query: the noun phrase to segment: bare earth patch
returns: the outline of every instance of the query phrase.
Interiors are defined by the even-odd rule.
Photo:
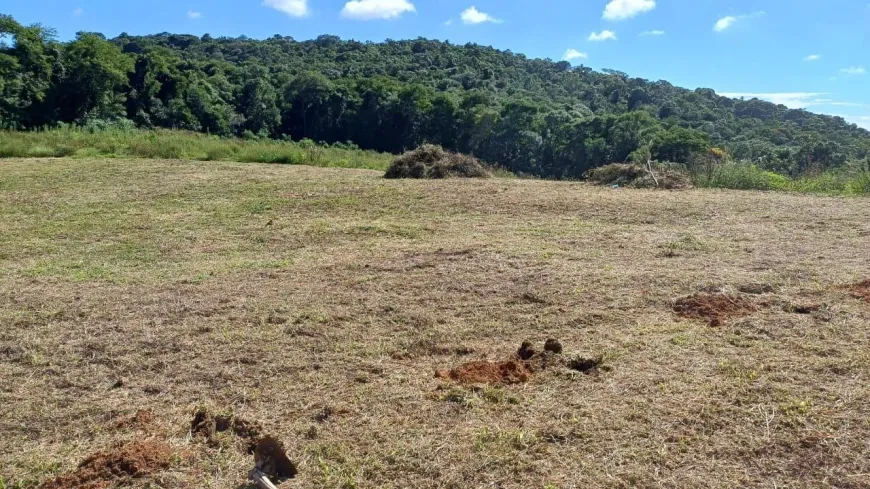
[[[757,312],[757,307],[750,301],[738,296],[731,296],[724,294],[697,294],[677,300],[674,306],[674,312],[683,317],[707,321],[710,326],[721,326],[730,318],[745,316]]]
[[[496,362],[480,361],[467,363],[447,371],[436,371],[436,378],[449,379],[456,382],[466,384],[484,383],[494,385],[507,385],[527,382],[533,374],[524,362],[516,360],[508,360],[510,361]]]
[[[870,302],[870,279],[863,281],[847,287],[851,294],[856,298],[861,299],[867,302]]]
[[[203,438],[211,445],[220,445],[216,437],[221,433],[231,434],[239,439],[248,453],[254,453],[259,440],[263,435],[263,428],[257,423],[226,414],[215,414],[204,408],[198,408],[195,412],[190,424],[190,431],[194,436]]]
[[[112,487],[133,478],[140,478],[168,468],[171,462],[173,454],[172,449],[164,443],[153,441],[132,442],[112,449],[92,455],[85,459],[74,472],[46,482],[40,488],[45,489],[100,489]]]
[[[279,471],[271,450],[281,445],[297,473],[280,488],[558,488],[870,488],[870,360],[870,306],[848,294],[864,294],[866,283],[848,291],[840,286],[870,275],[870,199],[702,190],[664,192],[518,179],[388,180],[381,172],[219,162],[9,159],[0,166],[0,487],[122,487],[130,489],[247,489],[258,441],[271,434],[275,442],[258,456],[264,467]],[[454,368],[474,385],[432,376],[435,371]],[[700,319],[687,321],[674,311],[674,298],[687,298],[685,313]],[[533,339],[520,358],[517,346]]]

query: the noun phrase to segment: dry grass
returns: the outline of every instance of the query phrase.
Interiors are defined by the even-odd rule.
[[[467,178],[487,178],[491,176],[489,172],[483,164],[473,156],[446,151],[441,146],[428,144],[424,144],[418,148],[407,152],[395,158],[386,171],[384,177],[392,179],[411,178],[422,179]]]
[[[254,422],[284,443],[300,474],[281,487],[501,488],[756,487],[870,488],[870,306],[842,287],[870,278],[870,200],[743,192],[614,190],[573,183],[515,180],[390,181],[373,171],[170,161],[5,160],[0,172],[0,466],[1,487],[30,487],[73,470],[80,461],[120,442],[155,440],[168,443],[176,454],[169,469],[127,481],[127,487],[242,488],[253,460],[230,435],[207,443],[189,433],[193,411],[202,406]],[[449,385],[433,373],[470,361],[507,359],[526,338],[538,344],[551,337],[561,339],[567,353],[604,358],[605,369],[593,376],[550,368],[522,384],[501,387]],[[674,314],[676,300],[698,293],[738,295],[756,303],[759,311],[715,327]],[[147,426],[129,421],[148,409]]]

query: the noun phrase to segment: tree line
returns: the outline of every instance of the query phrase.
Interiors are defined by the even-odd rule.
[[[301,42],[282,35],[263,40],[167,34],[106,38],[99,33],[81,32],[71,42],[57,42],[54,31],[41,25],[23,26],[10,16],[0,16],[0,129],[31,129],[66,124],[110,123],[191,130],[223,136],[306,139],[327,143],[349,142],[365,149],[398,153],[429,142],[472,155],[519,173],[555,178],[578,178],[589,169],[613,162],[656,160],[697,165],[728,158],[751,161],[762,168],[796,176],[851,165],[866,166],[870,160],[870,133],[838,117],[825,116],[757,100],[738,100],[722,97],[709,89],[685,90],[664,81],[649,81],[614,70],[596,71],[473,44],[460,45],[425,39],[366,43],[329,36]]]

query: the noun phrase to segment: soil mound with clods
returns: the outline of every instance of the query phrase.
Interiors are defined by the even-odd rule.
[[[449,370],[436,371],[436,378],[449,380],[462,384],[471,385],[475,384],[508,385],[528,382],[533,376],[546,370],[565,368],[589,374],[598,373],[598,369],[603,360],[603,355],[590,360],[577,356],[563,356],[563,344],[552,337],[545,342],[543,351],[536,350],[532,342],[525,340],[510,360],[498,362],[482,361],[469,362]]]
[[[116,486],[129,479],[140,478],[169,468],[173,455],[172,449],[165,443],[154,441],[136,441],[110,450],[92,455],[84,460],[73,473],[58,477],[41,485],[40,489],[105,489]]]
[[[230,433],[236,436],[243,442],[248,453],[254,453],[258,441],[263,433],[263,429],[258,423],[245,420],[232,415],[214,414],[204,408],[199,408],[194,413],[191,423],[191,433],[196,436],[204,438],[211,444],[219,444],[217,433]]]
[[[142,409],[137,411],[132,415],[123,417],[117,420],[113,426],[117,429],[129,429],[147,431],[154,427],[155,421],[153,411]]]
[[[742,297],[716,293],[717,294],[697,294],[680,299],[675,303],[673,310],[680,316],[693,319],[700,319],[708,322],[710,326],[722,326],[729,318],[746,316],[756,312],[757,308],[752,302]]]
[[[870,303],[870,279],[845,287],[850,293],[854,297],[865,301]]]
[[[508,385],[528,382],[533,373],[524,361],[517,360],[499,362],[477,361],[464,364],[447,371],[436,371],[436,378],[448,379],[463,384],[477,384]]]

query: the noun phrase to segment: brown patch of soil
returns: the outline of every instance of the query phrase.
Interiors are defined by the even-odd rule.
[[[247,453],[253,453],[256,447],[257,441],[263,432],[262,428],[258,423],[245,420],[231,415],[213,414],[206,409],[200,408],[194,413],[194,417],[191,421],[191,433],[197,436],[204,438],[211,444],[218,444],[216,437],[216,433],[231,432],[244,442]]]
[[[135,414],[119,419],[115,424],[115,429],[133,429],[146,430],[152,427],[154,422],[154,416],[152,411],[142,409],[144,410],[138,410]]]
[[[851,295],[856,298],[870,303],[870,279],[845,287],[846,290],[850,291]]]
[[[465,384],[480,384],[507,385],[527,382],[533,374],[529,368],[524,362],[516,360],[511,360],[500,362],[494,362],[480,361],[468,363],[447,371],[436,372],[436,378],[448,379]]]
[[[527,382],[534,374],[553,368],[567,367],[580,370],[571,365],[571,361],[562,356],[563,346],[558,340],[551,338],[544,343],[544,351],[536,351],[531,341],[524,341],[511,360],[499,362],[477,361],[464,364],[451,370],[436,371],[435,378],[452,380],[464,384],[478,384],[507,385]],[[591,368],[596,367],[601,362],[599,358]]]
[[[286,455],[283,444],[276,439],[270,436],[266,436],[258,441],[254,455],[256,467],[272,479],[282,480],[292,478],[298,473],[296,467]]]
[[[41,489],[102,489],[110,487],[123,480],[143,477],[168,468],[171,462],[173,454],[172,449],[164,443],[155,441],[139,441],[116,447],[109,451],[97,453],[85,459],[73,473],[58,477],[41,485]]]
[[[725,294],[715,293],[713,294],[697,294],[680,299],[675,303],[673,310],[682,317],[705,320],[712,326],[721,326],[729,318],[749,315],[756,311],[757,307],[750,301],[738,296],[730,296]]]

